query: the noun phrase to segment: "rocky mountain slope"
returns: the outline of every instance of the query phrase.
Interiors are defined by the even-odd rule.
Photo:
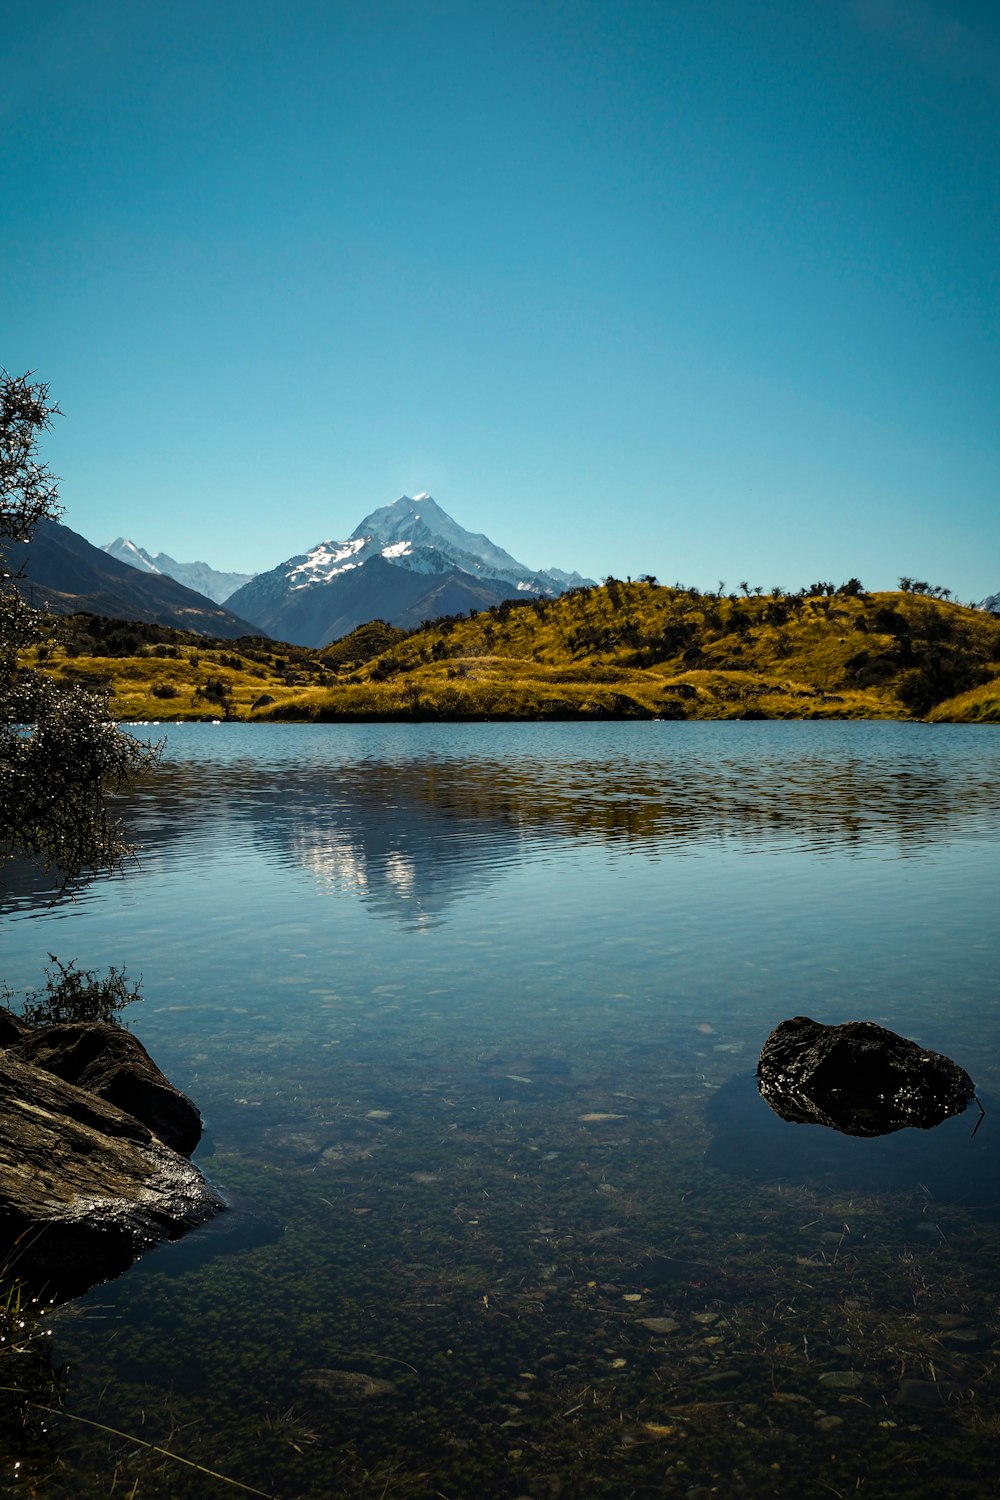
[[[146,622],[228,639],[260,633],[256,626],[172,578],[160,573],[145,573],[112,557],[60,522],[44,520],[39,524],[30,543],[13,544],[6,549],[11,570],[24,575],[14,581],[21,595],[36,606],[62,616],[82,612],[119,619]]]

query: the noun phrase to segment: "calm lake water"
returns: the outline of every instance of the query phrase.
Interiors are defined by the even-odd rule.
[[[13,989],[38,985],[48,953],[142,976],[145,1001],[125,1017],[170,1078],[198,1102],[207,1130],[195,1160],[234,1204],[229,1214],[53,1315],[51,1407],[9,1439],[22,1463],[14,1494],[204,1498],[238,1493],[213,1473],[285,1500],[349,1497],[822,1496],[974,1496],[993,1493],[1000,1442],[1000,1176],[1000,925],[1000,736],[986,728],[903,724],[646,723],[627,725],[164,726],[163,768],[124,809],[141,850],[135,866],[52,907],[38,881],[10,885],[4,908],[4,976]],[[752,1072],[767,1032],[792,1015],[878,1021],[958,1060],[975,1078],[988,1115],[974,1140],[972,1111],[936,1130],[862,1141],[780,1121],[757,1096]]]

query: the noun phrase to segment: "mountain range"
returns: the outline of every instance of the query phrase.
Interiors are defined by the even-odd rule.
[[[376,617],[408,629],[427,619],[485,609],[507,598],[556,595],[593,581],[559,569],[531,570],[482,534],[466,531],[426,493],[412,497],[404,496],[366,516],[345,541],[328,540],[253,577],[224,597],[227,609],[252,623],[257,631],[297,645],[319,647],[332,642]],[[222,580],[242,576],[220,572],[203,564],[177,564],[164,553],[152,554],[121,536],[103,550],[137,569],[158,574],[181,568],[193,581],[195,568],[207,569],[212,585],[222,589]]]
[[[238,589],[248,582],[255,575],[235,572],[222,572],[201,561],[189,563],[179,562],[163,551],[153,555],[126,538],[118,537],[112,542],[103,544],[101,549],[110,556],[142,572],[169,576],[217,603],[223,603]]]
[[[39,522],[29,543],[10,544],[5,548],[6,560],[19,593],[34,606],[62,616],[81,612],[130,621],[141,621],[226,639],[260,633],[254,624],[165,574],[144,573],[108,554],[65,525],[50,519]]]
[[[50,520],[39,525],[32,542],[7,548],[12,571],[24,573],[15,583],[24,597],[61,615],[79,612],[168,626],[226,639],[264,634],[300,646],[323,647],[376,618],[407,630],[431,619],[475,613],[511,598],[554,597],[594,581],[556,568],[530,570],[483,534],[466,531],[428,495],[405,496],[368,514],[345,541],[328,540],[258,575],[222,571],[202,562],[180,563],[164,552],[152,553],[123,536],[99,548],[66,526]],[[1000,594],[982,600],[980,610],[1000,613]]]

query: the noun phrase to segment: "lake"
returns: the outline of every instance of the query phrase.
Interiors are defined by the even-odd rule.
[[[139,849],[137,863],[52,905],[44,881],[14,880],[4,900],[4,978],[15,989],[38,985],[49,952],[91,968],[124,965],[146,997],[123,1017],[206,1120],[196,1162],[233,1204],[230,1213],[54,1313],[35,1409],[4,1438],[15,1494],[205,1498],[239,1493],[219,1476],[281,1500],[363,1497],[789,1496],[963,1496],[992,1493],[1000,1433],[999,941],[1000,736],[985,728],[903,723],[731,723],[307,726],[165,725],[162,770],[123,805]],[[953,1058],[972,1073],[987,1115],[974,1138],[975,1109],[938,1128],[865,1141],[779,1120],[757,1094],[753,1073],[763,1040],[779,1021],[801,1013],[826,1022],[872,1019]]]

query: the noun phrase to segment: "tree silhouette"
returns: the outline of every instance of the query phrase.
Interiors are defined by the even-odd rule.
[[[27,541],[40,520],[58,516],[57,480],[39,460],[37,440],[59,410],[48,398],[48,385],[0,370],[0,865],[19,854],[70,879],[90,871],[115,869],[130,850],[122,829],[110,812],[108,798],[154,762],[156,752],[109,724],[106,696],[77,687],[63,687],[20,664],[25,651],[48,636],[51,622],[22,599],[3,550],[6,543]]]

